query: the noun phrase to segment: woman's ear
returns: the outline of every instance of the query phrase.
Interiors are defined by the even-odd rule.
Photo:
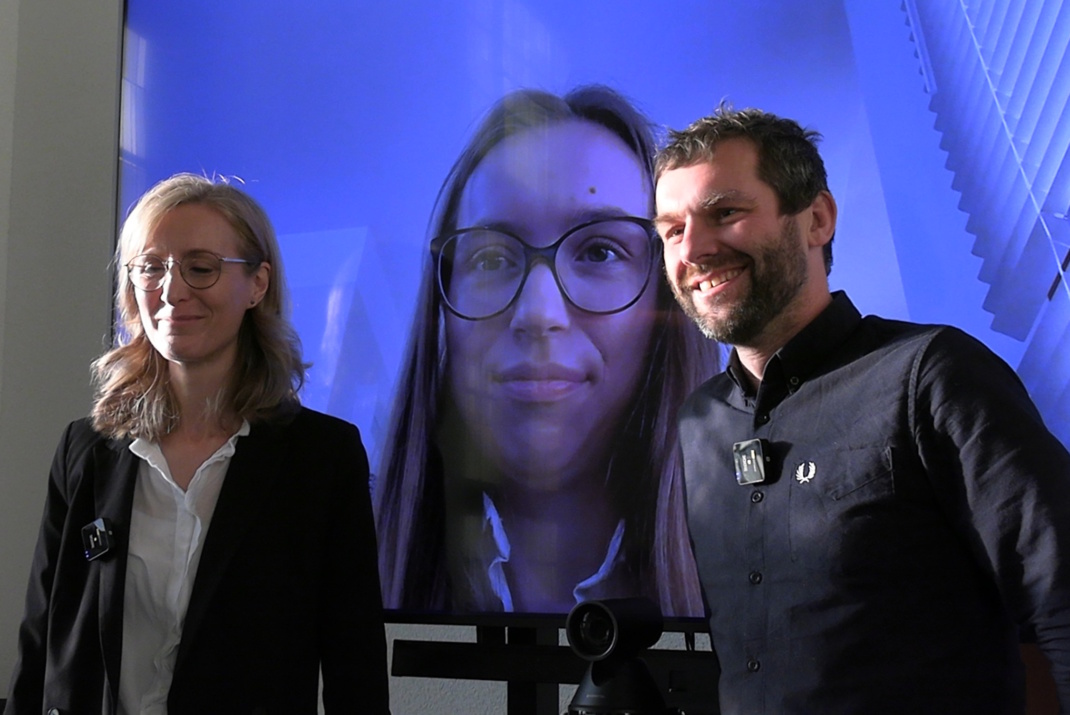
[[[250,307],[254,307],[262,301],[267,291],[270,284],[270,276],[271,268],[269,263],[262,261],[253,274],[254,289],[250,301]]]

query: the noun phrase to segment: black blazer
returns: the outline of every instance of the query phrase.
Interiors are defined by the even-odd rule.
[[[283,424],[258,424],[238,441],[211,522],[191,596],[168,699],[168,715],[317,714],[320,667],[327,713],[388,713],[385,640],[368,481],[368,461],[355,426],[303,408]],[[53,708],[62,714],[114,714],[118,695],[128,531],[139,459],[127,449],[131,441],[103,438],[83,420],[72,423],[63,435],[52,466],[43,520],[33,564],[5,715],[38,715]],[[111,520],[116,546],[102,558],[88,562],[81,539],[81,528],[101,516]]]

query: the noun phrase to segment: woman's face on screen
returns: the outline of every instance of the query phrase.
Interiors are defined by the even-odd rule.
[[[484,320],[468,320],[446,312],[447,384],[463,423],[463,434],[500,469],[505,478],[534,489],[555,489],[583,474],[602,480],[616,433],[631,406],[642,378],[655,318],[655,274],[634,290],[643,290],[633,305],[612,314],[595,314],[576,307],[563,294],[546,257],[532,261],[522,288],[505,311]],[[625,216],[649,218],[651,194],[638,159],[619,138],[601,126],[581,120],[569,120],[509,136],[491,150],[472,173],[462,193],[457,218],[457,228],[482,227],[513,235],[535,249],[552,245],[568,232],[588,222]],[[583,229],[560,245],[556,262],[558,276],[577,301],[602,302],[629,273],[628,261],[639,260],[617,244],[618,238],[635,242],[647,233],[632,222],[595,223],[598,231]],[[490,289],[502,276],[523,274],[524,260],[521,245],[488,231],[454,253],[451,301],[489,301]],[[460,271],[468,271],[472,277],[462,284]]]

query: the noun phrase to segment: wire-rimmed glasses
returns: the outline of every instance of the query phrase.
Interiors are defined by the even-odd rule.
[[[576,308],[595,314],[609,314],[624,310],[636,302],[648,284],[657,253],[653,242],[656,237],[651,221],[637,217],[625,216],[590,221],[572,228],[552,244],[541,248],[532,246],[518,236],[500,229],[481,227],[462,228],[434,239],[431,244],[438,289],[448,309],[459,317],[471,320],[487,319],[506,311],[520,294],[533,266],[540,260],[549,267],[562,294]]]
[[[207,251],[195,251],[186,254],[181,261],[173,258],[166,259],[150,254],[143,254],[132,259],[125,266],[131,281],[135,287],[147,292],[155,291],[160,288],[166,275],[173,266],[177,266],[180,274],[185,283],[192,288],[205,289],[214,286],[221,276],[223,264],[228,263],[244,264],[250,266],[256,265],[260,262],[239,258],[224,257]]]

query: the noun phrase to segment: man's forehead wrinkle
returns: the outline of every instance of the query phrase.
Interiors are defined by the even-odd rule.
[[[736,189],[727,189],[729,190],[712,191],[699,198],[696,206],[701,209],[708,209],[714,207],[719,204],[729,201],[747,201],[751,200],[750,196],[744,192]]]
[[[694,213],[705,213],[722,203],[736,201],[754,201],[751,197],[744,192],[734,189],[719,191],[711,191],[696,197],[694,201],[658,214],[655,218],[655,223],[669,221]]]

